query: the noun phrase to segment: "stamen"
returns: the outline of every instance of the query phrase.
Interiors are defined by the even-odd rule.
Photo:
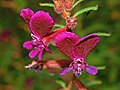
[[[79,66],[78,68],[78,73],[80,73],[81,72],[81,68]]]
[[[32,36],[33,40],[38,40],[39,42],[40,38],[31,33],[31,38]]]

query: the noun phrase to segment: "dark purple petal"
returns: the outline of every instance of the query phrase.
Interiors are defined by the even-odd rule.
[[[60,75],[62,75],[66,74],[72,70],[74,68],[72,67],[67,67],[63,69],[60,73]]]
[[[53,18],[49,15],[49,13],[42,11],[37,11],[31,18],[30,23],[30,27],[33,34],[39,37],[42,37],[50,33],[51,30],[54,24]]]
[[[23,47],[27,49],[33,49],[33,44],[32,46],[33,42],[31,41],[26,41],[25,43],[24,41]]]
[[[24,19],[26,23],[29,23],[31,18],[34,13],[33,11],[28,8],[24,9],[22,9],[20,13],[20,16]]]
[[[35,50],[30,51],[29,56],[30,58],[34,58],[38,53],[39,52],[36,48]]]
[[[91,34],[89,35],[84,37],[78,40],[76,44],[73,46],[72,51],[72,55],[77,58],[83,58],[85,61],[86,56],[90,53],[91,50],[95,48],[100,39],[101,38],[97,35],[95,34]]]
[[[88,72],[90,74],[94,75],[98,73],[98,71],[96,67],[94,66],[87,66],[86,68],[86,72]]]
[[[72,50],[72,46],[74,46],[74,44],[78,41],[79,37],[75,34],[70,32],[64,32],[60,34],[56,37],[55,42],[56,45],[58,49],[66,55],[72,58],[72,52],[71,54]]]

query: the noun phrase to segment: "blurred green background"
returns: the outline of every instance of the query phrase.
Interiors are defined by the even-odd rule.
[[[54,18],[55,22],[61,24],[65,25],[65,20],[62,19],[60,15],[56,14],[53,9],[54,8],[44,7],[40,7],[39,4],[41,2],[52,2],[52,0],[0,0],[0,90],[57,90],[62,87],[56,83],[54,76],[51,77],[48,73],[50,71],[44,70],[36,74],[34,70],[27,70],[23,67],[32,61],[28,56],[29,51],[25,50],[22,46],[23,42],[31,39],[30,35],[30,31],[28,27],[22,19],[19,14],[20,14],[20,10],[24,8],[29,8],[35,11],[40,10],[44,10],[50,13],[50,15]],[[72,13],[74,14],[74,13],[82,8],[95,5],[98,4],[100,8],[96,11],[91,11],[88,15],[85,13],[79,16],[78,19],[78,24],[74,31],[76,33],[81,37],[91,33],[100,32],[105,32],[113,34],[109,37],[101,37],[101,40],[96,49],[92,51],[90,55],[87,58],[87,63],[92,65],[99,66],[106,66],[106,69],[102,70],[99,70],[99,73],[95,76],[90,75],[85,72],[80,76],[78,78],[85,84],[88,89],[89,90],[120,90],[120,1],[118,0],[86,0],[80,4],[74,9]],[[49,53],[44,53],[43,58],[43,60],[54,59],[56,60],[61,59],[69,59],[57,50],[54,46],[50,45],[50,49],[53,51],[53,55],[47,54]],[[62,78],[66,78],[66,84],[70,78],[67,74]],[[59,75],[58,71],[54,71],[57,72],[57,77],[59,77]]]

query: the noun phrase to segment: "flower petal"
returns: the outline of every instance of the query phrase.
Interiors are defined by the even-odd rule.
[[[74,68],[72,67],[67,67],[63,69],[60,73],[60,75],[63,75],[69,72]]]
[[[90,74],[94,75],[98,73],[98,71],[96,67],[94,66],[87,66],[86,69],[86,71]]]
[[[39,52],[38,57],[39,60],[43,59],[42,58],[43,50],[45,49],[41,49]]]
[[[50,33],[51,30],[54,24],[53,18],[49,15],[49,13],[42,11],[37,11],[31,18],[30,23],[30,27],[33,34],[39,37],[42,37]]]
[[[58,49],[66,55],[72,58],[72,52],[71,54],[72,48],[72,46],[77,42],[79,38],[76,34],[69,32],[64,32],[60,34],[56,37],[55,42],[56,45]]]
[[[29,23],[31,18],[34,13],[33,11],[28,8],[24,9],[22,9],[20,13],[20,16],[24,19],[26,23]]]
[[[27,49],[32,49],[33,48],[33,44],[32,46],[33,42],[31,41],[26,41],[25,43],[24,41],[23,47]]]
[[[74,71],[75,76],[78,76],[82,74],[82,72],[78,73],[78,71]]]
[[[84,37],[78,40],[76,44],[73,46],[72,51],[73,56],[77,58],[83,58],[85,61],[86,56],[90,53],[91,50],[95,48],[100,39],[101,38],[97,35],[95,34],[91,34],[89,35]]]
[[[33,58],[37,55],[39,51],[36,49],[34,50],[33,50],[29,53],[29,57],[32,58]]]

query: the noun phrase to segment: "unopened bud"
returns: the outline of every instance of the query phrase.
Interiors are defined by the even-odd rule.
[[[77,18],[73,17],[71,17],[67,19],[66,22],[66,26],[70,29],[72,29],[76,27],[77,23]]]

